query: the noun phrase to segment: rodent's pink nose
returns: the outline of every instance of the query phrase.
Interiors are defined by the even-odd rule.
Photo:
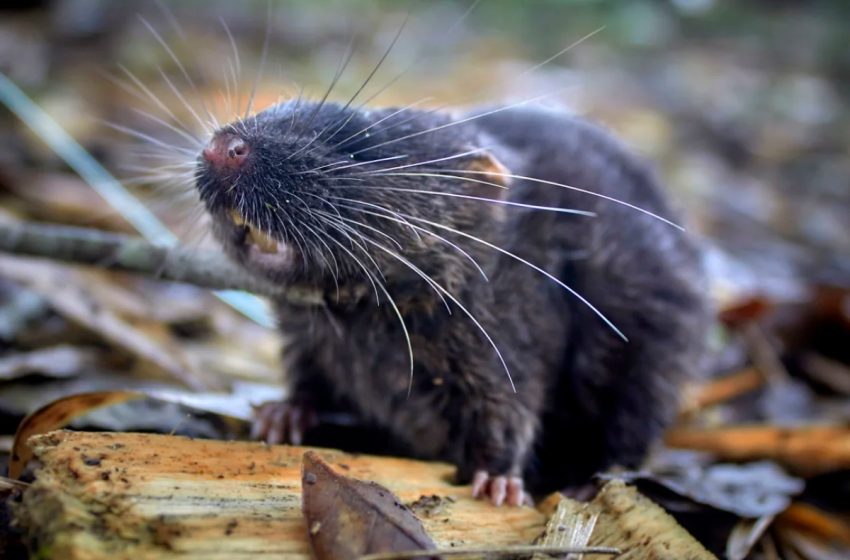
[[[214,166],[228,168],[237,168],[242,165],[247,157],[250,150],[248,145],[243,139],[236,135],[231,133],[222,133],[214,135],[207,147],[203,150],[202,155],[205,160]]]

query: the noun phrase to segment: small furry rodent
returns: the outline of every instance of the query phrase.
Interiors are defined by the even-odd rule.
[[[315,427],[319,412],[343,411],[386,431],[415,457],[450,461],[458,467],[458,481],[473,483],[473,493],[497,503],[522,504],[527,491],[538,493],[584,483],[596,472],[616,464],[635,468],[676,411],[679,385],[699,369],[708,324],[703,279],[697,251],[688,235],[656,216],[673,219],[663,192],[646,168],[601,130],[558,111],[539,108],[488,108],[462,115],[408,108],[367,110],[298,100],[283,103],[219,129],[199,159],[195,181],[226,253],[250,271],[284,285],[307,286],[321,294],[326,305],[306,308],[275,301],[283,334],[288,400],[262,408],[256,433],[272,441],[301,442],[303,432]]]

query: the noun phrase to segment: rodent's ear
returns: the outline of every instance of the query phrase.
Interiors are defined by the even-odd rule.
[[[474,185],[477,185],[476,191],[481,191],[481,196],[495,197],[500,198],[504,196],[504,190],[511,184],[510,174],[510,170],[503,165],[495,156],[488,152],[481,152],[464,159],[465,169],[476,172],[468,175]]]

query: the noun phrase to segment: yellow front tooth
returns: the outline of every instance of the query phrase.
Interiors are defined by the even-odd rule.
[[[235,225],[240,226],[245,225],[247,222],[241,214],[235,209],[231,209],[229,213],[231,218]]]

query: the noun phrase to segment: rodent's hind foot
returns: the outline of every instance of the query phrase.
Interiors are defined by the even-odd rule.
[[[301,402],[284,400],[267,402],[253,408],[253,420],[250,435],[251,439],[264,441],[269,444],[284,444],[301,445],[306,431],[317,425],[318,421],[315,411],[309,404]]]
[[[487,471],[479,470],[474,473],[472,481],[472,493],[474,498],[481,499],[489,499],[493,505],[500,506],[505,503],[511,506],[534,505],[529,494],[525,492],[523,479],[516,477],[510,477],[502,475],[492,476]]]

